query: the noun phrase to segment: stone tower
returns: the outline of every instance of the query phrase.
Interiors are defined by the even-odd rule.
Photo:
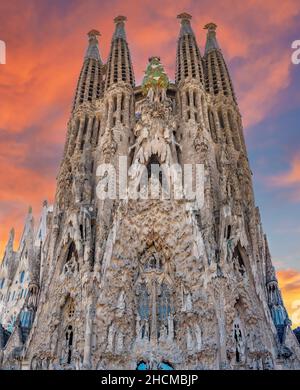
[[[10,338],[2,343],[2,366],[36,369],[264,369],[300,368],[300,349],[284,307],[258,210],[255,206],[251,176],[243,134],[241,117],[227,66],[216,38],[216,24],[206,24],[207,36],[204,57],[200,52],[191,24],[191,16],[184,13],[177,16],[181,24],[177,47],[175,84],[170,82],[159,57],[151,56],[141,86],[135,86],[133,68],[125,31],[125,17],[117,16],[107,64],[102,62],[98,49],[98,30],[88,32],[89,43],[77,87],[62,161],[57,180],[56,198],[49,218],[47,234],[43,242],[43,270],[30,291],[26,302],[32,302],[31,330],[22,343],[10,345]]]

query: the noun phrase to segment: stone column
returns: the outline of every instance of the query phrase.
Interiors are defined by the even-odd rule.
[[[95,310],[93,304],[93,299],[91,296],[88,301],[89,302],[87,308],[86,320],[85,335],[84,349],[83,366],[86,369],[90,369],[92,364],[91,363],[91,345],[92,341],[93,325],[93,320],[95,312]]]
[[[111,97],[108,101],[108,109],[107,124],[110,129],[112,126],[113,110],[113,101]]]
[[[224,313],[225,303],[224,295],[225,287],[223,281],[218,278],[215,283],[214,288],[215,306],[217,318],[218,327],[219,331],[219,368],[224,369],[228,365],[227,361],[226,346],[226,332],[225,311]]]
[[[116,122],[121,121],[121,107],[122,93],[119,93],[117,96],[117,101],[116,118]]]
[[[130,126],[130,96],[126,94],[124,104],[124,111],[123,116],[124,120],[124,124],[128,129]]]
[[[181,93],[182,101],[182,113],[183,119],[186,123],[187,119],[187,102],[186,91],[182,91]]]
[[[91,142],[91,138],[93,125],[94,119],[93,117],[89,117],[88,122],[86,135],[85,140],[85,144],[89,144]]]
[[[228,145],[233,146],[233,134],[231,133],[232,129],[231,131],[228,118],[228,114],[226,109],[222,108],[221,110],[223,118],[226,136],[228,144]]]
[[[86,120],[85,116],[83,116],[82,118],[81,116],[80,122],[79,129],[76,142],[76,149],[80,149],[81,144],[82,136],[83,133]]]
[[[156,304],[157,292],[156,280],[154,279],[152,282],[152,289],[151,293],[152,303],[152,309],[151,328],[151,343],[156,344],[157,344],[157,308]]]
[[[195,105],[194,98],[194,94],[192,89],[189,89],[189,97],[190,105],[189,103],[190,117],[191,119],[195,119],[195,113],[194,115]]]

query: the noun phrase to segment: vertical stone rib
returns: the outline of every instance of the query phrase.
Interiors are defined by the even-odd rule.
[[[180,14],[176,17],[181,20],[181,28],[177,46],[177,53],[176,76],[176,83],[178,83],[186,78],[193,78],[201,83],[203,82],[203,75],[202,62],[200,52],[196,41],[195,36],[190,24],[191,16],[185,13]]]
[[[74,100],[73,109],[74,111],[81,104],[87,101],[93,101],[98,98],[99,98],[102,92],[102,61],[99,53],[98,46],[98,41],[97,37],[101,34],[96,30],[91,30],[88,34],[89,40],[89,44],[81,71],[77,86]]]
[[[107,74],[105,86],[106,91],[112,84],[117,83],[122,81],[134,87],[134,81],[133,72],[128,45],[126,39],[125,29],[125,25],[126,17],[122,16],[119,16],[114,19],[115,25],[115,31],[112,38],[111,45],[110,53],[107,66]]]
[[[236,104],[236,99],[227,67],[221,51],[217,42],[216,35],[216,30],[217,26],[213,23],[208,23],[204,28],[208,30],[207,34],[207,38],[205,50],[205,57],[207,77],[206,76],[207,84],[207,90],[212,94],[217,95],[220,93],[227,97],[231,97]]]

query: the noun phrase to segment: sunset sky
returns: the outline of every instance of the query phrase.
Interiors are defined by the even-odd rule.
[[[86,33],[93,28],[101,31],[100,46],[101,59],[106,60],[114,27],[113,18],[120,14],[127,16],[126,28],[137,84],[141,81],[149,56],[159,55],[170,79],[174,80],[175,55],[179,26],[176,15],[184,11],[193,15],[192,24],[202,54],[205,41],[204,25],[212,20],[218,25],[217,36],[230,70],[243,119],[246,140],[255,188],[256,202],[260,209],[264,230],[267,234],[272,255],[289,313],[295,326],[300,325],[300,103],[300,65],[293,65],[291,61],[291,45],[294,40],[300,40],[300,2],[296,0],[243,0],[196,0],[192,1],[156,0],[0,0],[0,39],[7,43],[7,65],[0,65],[0,251],[2,255],[11,226],[15,227],[18,242],[29,205],[31,204],[37,220],[43,199],[53,200],[56,176],[61,157],[72,100],[87,43]]]

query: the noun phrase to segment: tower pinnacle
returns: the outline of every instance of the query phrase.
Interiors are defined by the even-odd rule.
[[[124,16],[118,16],[114,18],[115,26],[115,30],[112,37],[111,46],[110,52],[107,64],[107,71],[105,88],[106,90],[113,84],[122,81],[132,86],[134,85],[134,79],[132,66],[129,49],[126,38],[125,27],[125,21],[128,19]]]
[[[180,30],[177,48],[176,83],[187,78],[193,78],[199,80],[202,84],[203,80],[203,72],[201,60],[201,56],[192,27],[190,21],[192,16],[187,13],[182,13],[177,16],[181,23],[181,28]]]
[[[85,59],[89,59],[88,58],[97,60],[101,62],[101,60],[98,47],[98,39],[97,37],[101,35],[100,32],[94,29],[90,30],[92,31],[89,31],[87,35],[88,35],[89,45],[86,52]]]
[[[116,25],[114,34],[113,35],[113,40],[120,38],[126,40],[125,25],[125,21],[128,19],[124,16],[118,16],[114,18],[115,25]]]
[[[95,100],[99,98],[102,90],[102,61],[99,53],[98,44],[98,38],[100,35],[100,31],[93,29],[87,33],[88,37],[88,47],[86,51],[82,68],[78,82],[75,95],[73,110],[83,103],[88,101],[90,102]]]
[[[211,22],[211,23],[206,24],[204,27],[204,29],[208,30],[207,35],[207,37],[205,49],[205,54],[211,50],[214,49],[219,49],[219,46],[216,37],[216,30],[217,26],[216,24]]]
[[[177,19],[181,20],[181,24],[180,37],[181,37],[184,35],[189,34],[194,35],[194,33],[191,27],[190,21],[192,18],[192,16],[190,14],[186,13],[182,13],[177,16]]]

